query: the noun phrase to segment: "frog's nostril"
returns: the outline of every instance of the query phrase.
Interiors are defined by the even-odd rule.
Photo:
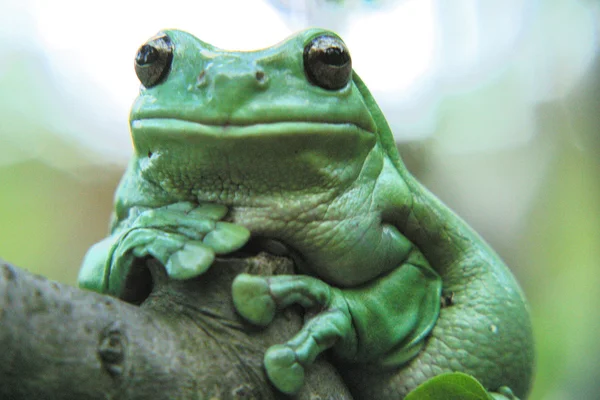
[[[266,88],[268,84],[268,78],[265,73],[262,69],[258,69],[254,74],[256,83],[257,83],[259,88]]]
[[[269,87],[269,77],[263,68],[235,59],[231,60],[226,58],[224,59],[216,59],[207,64],[199,71],[195,78],[195,83],[188,86],[189,90],[199,89],[206,93],[206,96],[217,95],[223,99],[226,93],[232,93],[226,98],[230,98],[235,92],[238,96],[241,92],[251,93],[255,90],[262,91]]]

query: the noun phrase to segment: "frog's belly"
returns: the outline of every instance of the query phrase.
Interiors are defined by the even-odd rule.
[[[231,215],[232,222],[248,227],[253,236],[274,239],[288,246],[301,272],[315,275],[332,284],[342,287],[356,286],[368,281],[401,265],[414,246],[391,225],[381,223],[380,219],[374,214],[361,215],[334,220],[304,218],[300,215],[292,218],[285,218],[272,209],[259,210],[255,209],[233,208]],[[307,212],[304,217],[311,217]]]

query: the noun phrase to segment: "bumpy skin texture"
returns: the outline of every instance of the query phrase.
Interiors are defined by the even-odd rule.
[[[277,310],[297,302],[308,309],[305,327],[286,344],[273,346],[264,357],[268,377],[282,391],[293,394],[302,384],[303,372],[321,352],[331,348],[341,372],[357,398],[398,399],[430,377],[449,370],[471,373],[492,391],[508,385],[521,398],[528,393],[532,373],[533,347],[527,307],[520,289],[505,265],[481,238],[415,180],[404,167],[385,119],[361,79],[351,71],[341,39],[331,32],[313,29],[301,32],[276,46],[255,52],[228,52],[213,47],[181,31],[165,31],[138,52],[138,75],[145,85],[131,111],[131,127],[135,153],[117,192],[112,235],[89,251],[80,274],[80,286],[120,295],[135,257],[153,256],[162,262],[173,279],[185,279],[202,274],[210,265],[215,254],[227,254],[244,245],[249,236],[277,240],[295,261],[300,275],[267,278],[242,275],[234,282],[232,296],[239,313],[255,324],[267,325]],[[335,55],[320,53],[308,62],[306,56],[317,37]]]

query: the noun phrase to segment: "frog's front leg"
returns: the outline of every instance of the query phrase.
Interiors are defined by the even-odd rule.
[[[216,254],[224,254],[237,250],[245,244],[249,237],[249,232],[246,228],[219,220],[227,213],[227,207],[214,204],[195,204],[188,202],[180,202],[154,209],[133,207],[129,212],[128,218],[120,222],[113,231],[112,235],[92,247],[86,256],[79,277],[80,286],[93,290],[119,296],[135,259],[152,256],[163,264],[169,277],[173,279],[188,279],[202,274],[210,267]]]
[[[239,313],[249,321],[258,325],[267,325],[272,319],[276,311],[292,304],[300,304],[309,310],[307,321],[299,333],[284,345],[274,345],[266,352],[264,362],[267,373],[273,384],[281,391],[292,394],[298,391],[303,383],[304,370],[325,350],[332,348],[337,357],[347,362],[374,362],[389,366],[400,365],[411,359],[421,349],[424,338],[436,322],[440,307],[441,280],[437,274],[430,269],[418,252],[413,252],[405,263],[385,275],[358,287],[346,289],[335,288],[316,278],[305,276],[286,276],[262,277],[243,274],[237,277],[232,288],[234,304]]]

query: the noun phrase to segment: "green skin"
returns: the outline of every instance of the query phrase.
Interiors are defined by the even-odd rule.
[[[254,52],[230,52],[213,47],[182,31],[165,31],[174,48],[170,68],[160,82],[142,90],[131,111],[131,128],[135,153],[116,194],[116,204],[111,236],[88,251],[80,276],[80,286],[119,296],[134,259],[151,255],[162,261],[172,279],[187,279],[204,273],[216,255],[231,253],[245,244],[250,236],[264,239],[295,260],[299,275],[268,277],[240,275],[231,288],[235,305],[241,316],[258,325],[268,325],[276,311],[297,302],[307,309],[305,327],[287,343],[271,347],[265,355],[265,368],[272,383],[281,391],[292,394],[301,388],[305,371],[319,354],[331,348],[333,359],[356,398],[398,399],[429,378],[451,370],[472,374],[499,398],[511,397],[509,387],[519,398],[528,394],[533,368],[533,345],[527,305],[518,284],[495,252],[469,227],[410,175],[401,160],[387,122],[363,82],[354,72],[341,89],[324,89],[307,77],[303,56],[305,46],[320,34],[338,38],[331,32],[310,28],[272,47]]]

